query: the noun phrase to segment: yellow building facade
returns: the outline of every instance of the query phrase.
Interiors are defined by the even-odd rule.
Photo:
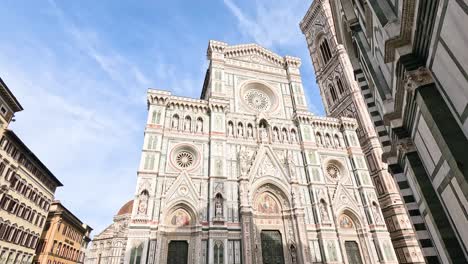
[[[84,252],[90,240],[91,227],[83,223],[58,201],[54,201],[51,206],[43,232],[38,245],[34,262],[38,264],[62,264],[83,263],[84,259]]]

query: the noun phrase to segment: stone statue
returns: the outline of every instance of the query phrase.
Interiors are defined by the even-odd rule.
[[[247,150],[243,145],[240,149],[239,153],[239,157],[240,169],[241,175],[246,175],[248,172],[250,165],[250,156]]]
[[[178,129],[178,125],[179,121],[178,117],[173,117],[172,122],[172,128],[177,129]]]
[[[218,198],[216,199],[215,208],[215,217],[218,218],[222,218],[223,216],[223,208],[222,210],[223,205],[221,199],[223,198]]]
[[[237,133],[239,137],[243,137],[244,135],[244,133],[243,126],[241,125],[238,126],[238,131],[237,132],[239,133]]]
[[[190,131],[191,129],[191,119],[187,118],[185,119],[184,130],[186,131]]]
[[[275,141],[279,141],[279,135],[277,130],[275,129],[273,129],[273,140]]]
[[[328,212],[326,207],[326,203],[323,201],[321,202],[320,203],[319,208],[322,221],[323,222],[328,222],[329,220]]]
[[[145,191],[143,191],[140,195],[139,203],[138,208],[138,214],[146,215],[148,202],[148,193]]]
[[[197,122],[197,132],[203,132],[203,121],[200,119],[198,119]]]
[[[291,179],[295,179],[296,177],[296,165],[294,161],[293,156],[291,151],[289,151],[286,157]]]
[[[247,137],[249,138],[253,137],[253,130],[251,126],[248,126],[247,129]]]
[[[380,215],[379,210],[376,204],[375,203],[372,205],[372,209],[374,216],[376,224],[378,224],[382,223],[382,220]]]
[[[260,127],[260,139],[262,143],[264,143],[268,141],[268,136],[265,125],[263,124],[261,124]]]
[[[228,136],[233,136],[233,127],[232,123],[229,123],[228,126]]]
[[[286,142],[288,141],[288,137],[287,132],[288,131],[284,130],[282,132],[282,137],[283,141],[287,141]]]
[[[294,245],[291,245],[290,248],[291,260],[292,262],[290,263],[295,264],[297,263],[297,253],[296,249]]]
[[[296,142],[297,141],[296,134],[297,133],[293,132],[291,134],[291,140],[292,142]]]

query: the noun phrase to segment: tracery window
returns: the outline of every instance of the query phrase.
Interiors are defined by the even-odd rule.
[[[214,247],[214,264],[223,264],[224,262],[224,249],[223,242],[221,241],[216,241]]]
[[[143,249],[143,245],[141,244],[137,247],[132,248],[130,258],[130,264],[140,264],[141,260],[142,253]]]
[[[328,42],[326,38],[322,38],[324,39],[320,42],[319,47],[323,62],[324,65],[326,65],[331,58],[332,56],[330,48]]]
[[[337,95],[335,88],[331,85],[329,85],[330,94],[331,94],[333,104],[338,98]]]
[[[271,105],[271,102],[269,97],[267,94],[260,90],[254,89],[250,89],[252,90],[247,91],[244,97],[245,100],[249,106],[257,110],[261,111],[265,111],[269,109]]]
[[[343,84],[341,80],[342,79],[338,77],[334,78],[336,79],[336,81],[340,95],[344,93],[344,88]]]

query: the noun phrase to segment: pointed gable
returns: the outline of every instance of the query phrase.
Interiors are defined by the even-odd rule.
[[[173,204],[173,202],[180,200],[189,201],[192,205],[196,205],[199,198],[198,191],[193,187],[195,186],[191,179],[186,171],[182,171],[173,183],[171,187],[167,190],[166,195],[166,202]]]

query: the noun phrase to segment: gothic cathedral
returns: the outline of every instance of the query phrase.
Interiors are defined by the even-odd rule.
[[[316,116],[308,112],[299,70],[300,59],[288,56],[282,57],[256,44],[230,46],[224,42],[210,41],[207,52],[209,63],[200,99],[176,96],[167,91],[150,89],[147,96],[148,116],[134,202],[128,232],[124,263],[139,264],[147,263],[190,264],[235,264],[370,263],[397,263],[396,256],[362,148],[362,133],[369,133],[360,121],[341,115],[337,118]],[[338,92],[354,93],[353,87],[345,81],[349,76],[344,76]],[[331,114],[331,104],[327,104],[327,111]],[[328,54],[334,47],[330,42]]]

